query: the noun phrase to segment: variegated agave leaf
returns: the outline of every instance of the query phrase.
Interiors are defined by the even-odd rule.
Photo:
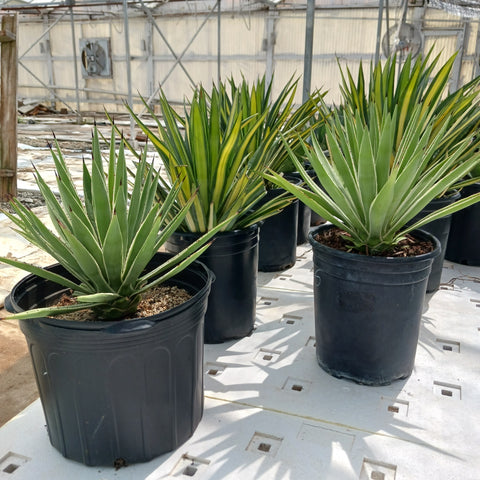
[[[480,201],[480,194],[476,194],[458,201],[427,216],[413,225],[406,226],[426,205],[464,176],[474,167],[480,163],[480,153],[476,152],[462,162],[458,160],[471,145],[468,137],[447,155],[431,161],[443,141],[448,123],[434,133],[434,118],[421,130],[417,128],[418,117],[422,115],[421,106],[417,106],[405,128],[405,132],[397,148],[394,148],[397,110],[392,115],[386,114],[380,119],[370,110],[370,124],[366,125],[357,112],[345,111],[344,115],[336,112],[326,128],[329,156],[324,153],[317,140],[313,138],[313,151],[304,146],[306,156],[321,182],[321,188],[307,174],[300,160],[290,148],[289,153],[306,183],[306,188],[294,185],[272,170],[266,177],[293,194],[317,213],[349,234],[353,249],[373,254],[381,252],[396,244],[409,232],[430,222]]]
[[[52,151],[60,199],[59,201],[38,171],[35,175],[37,184],[45,200],[50,218],[55,228],[55,232],[48,230],[34,213],[15,200],[11,203],[16,214],[6,213],[16,227],[16,231],[29,241],[55,258],[77,281],[73,281],[48,271],[10,258],[0,257],[0,261],[55,282],[73,291],[78,304],[66,307],[50,307],[17,314],[10,318],[32,318],[40,316],[55,315],[87,308],[93,309],[98,319],[118,319],[135,312],[142,293],[170,278],[193,262],[208,246],[208,240],[233,219],[217,225],[192,245],[152,271],[146,272],[146,267],[156,252],[184,220],[195,200],[195,191],[172,217],[170,213],[183,189],[181,181],[175,183],[161,202],[155,197],[160,176],[147,161],[147,152],[145,147],[134,169],[135,177],[129,184],[124,138],[120,140],[118,152],[115,147],[115,129],[112,128],[110,147],[107,158],[103,156],[98,132],[95,127],[93,134],[91,167],[83,162],[83,197],[79,192],[69,172],[66,160],[57,144]]]

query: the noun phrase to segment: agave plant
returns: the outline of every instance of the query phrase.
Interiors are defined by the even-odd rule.
[[[329,156],[325,155],[317,139],[313,137],[313,151],[304,145],[305,154],[322,183],[322,189],[309,177],[296,155],[290,149],[290,156],[306,183],[308,189],[293,185],[275,171],[265,175],[268,179],[292,193],[314,211],[347,233],[352,250],[372,254],[383,252],[399,242],[408,233],[430,222],[468,206],[480,200],[480,194],[473,195],[429,215],[410,226],[406,226],[428,203],[450,187],[480,162],[480,156],[478,152],[461,162],[459,160],[471,146],[469,137],[456,145],[446,156],[434,157],[447,132],[447,121],[434,133],[435,117],[422,129],[417,128],[422,106],[415,107],[410,119],[405,126],[404,133],[396,149],[396,133],[399,113],[395,110],[392,115],[386,113],[379,118],[374,111],[376,105],[370,104],[368,113],[370,122],[367,126],[358,112],[334,112],[326,130]]]
[[[289,147],[300,155],[302,151],[300,140],[308,138],[315,129],[321,128],[328,116],[323,101],[324,94],[319,89],[312,93],[305,102],[296,108],[294,101],[299,80],[290,79],[274,99],[272,90],[273,78],[268,84],[264,76],[250,86],[244,78],[238,86],[232,78],[228,82],[230,93],[228,93],[226,85],[222,84],[220,89],[222,109],[223,112],[228,112],[234,97],[239,95],[243,116],[247,118],[256,114],[265,115],[265,120],[250,142],[249,148],[252,152],[260,148],[262,156],[268,167],[278,172],[290,173],[295,170],[284,144],[285,140]]]
[[[185,217],[194,201],[194,192],[172,220],[169,214],[182,188],[181,183],[176,183],[162,202],[158,202],[155,197],[159,174],[147,163],[146,148],[136,166],[136,173],[130,193],[125,153],[125,143],[122,137],[118,151],[115,150],[115,133],[113,127],[108,162],[108,171],[104,173],[99,134],[95,127],[93,134],[91,171],[83,162],[83,199],[77,191],[57,142],[53,152],[60,202],[37,170],[35,174],[36,182],[45,200],[56,234],[47,228],[32,211],[26,208],[16,199],[11,202],[16,214],[5,213],[16,226],[16,231],[29,241],[52,256],[78,281],[74,281],[41,268],[5,257],[0,257],[0,261],[27,271],[72,290],[78,303],[69,306],[40,308],[10,316],[19,319],[61,314],[89,308],[93,309],[98,319],[118,319],[134,313],[144,292],[168,280],[195,260],[208,246],[208,239],[221,228],[221,223],[185,250],[151,271],[145,270],[150,260]]]
[[[480,76],[451,94],[446,92],[450,75],[457,55],[453,55],[441,66],[439,55],[432,59],[432,49],[423,59],[420,55],[414,62],[411,55],[407,56],[405,63],[397,70],[397,60],[395,55],[389,57],[383,66],[380,61],[372,70],[369,81],[367,81],[361,64],[356,83],[348,67],[345,74],[342,70],[342,92],[345,109],[358,113],[361,119],[368,125],[374,115],[380,119],[386,114],[391,115],[396,111],[394,151],[398,149],[408,126],[415,112],[419,129],[432,123],[431,134],[432,141],[445,124],[447,125],[444,137],[438,145],[437,150],[432,157],[432,161],[449,154],[452,148],[465,138],[471,138],[469,145],[458,158],[457,162],[462,162],[473,154],[480,146],[480,136],[476,135],[480,125],[479,90]],[[375,109],[370,109],[369,104],[375,104]],[[417,105],[421,106],[419,114],[417,111]],[[465,183],[457,183],[457,188]]]
[[[168,181],[160,177],[158,192],[160,198],[166,198],[172,185],[181,182],[181,187],[175,206],[170,212],[173,218],[188,201],[194,191],[198,191],[191,209],[186,215],[178,230],[194,232],[206,232],[222,223],[224,232],[245,228],[275,214],[293,200],[284,196],[266,203],[260,207],[255,206],[266,193],[262,175],[266,169],[266,162],[261,150],[255,146],[254,137],[259,129],[263,127],[268,111],[248,113],[242,109],[241,98],[238,91],[226,110],[224,103],[225,97],[215,86],[209,95],[203,87],[197,87],[189,104],[185,104],[184,116],[180,116],[168,102],[163,92],[160,92],[161,119],[146,105],[151,117],[155,120],[158,134],[151,129],[129,108],[131,114],[158,152],[166,169]]]

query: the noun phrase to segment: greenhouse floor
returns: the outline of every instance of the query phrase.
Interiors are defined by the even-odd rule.
[[[144,464],[131,465],[120,469],[84,466],[64,458],[49,444],[42,408],[38,399],[0,429],[0,479],[37,480],[149,480],[192,477],[199,480],[284,480],[355,480],[480,480],[480,366],[480,269],[445,262],[440,290],[427,296],[414,371],[410,378],[385,387],[367,387],[331,377],[318,366],[315,356],[311,248],[307,245],[298,246],[296,267],[282,273],[259,273],[256,329],[250,337],[222,344],[205,346],[205,410],[203,419],[192,438],[175,451]],[[6,218],[0,218],[0,247],[18,258],[44,265],[51,262],[8,230]],[[0,294],[7,291],[24,274],[2,267],[0,271]]]
[[[0,479],[97,480],[157,480],[167,478],[225,479],[418,480],[474,480],[480,478],[479,366],[480,350],[480,269],[445,262],[441,290],[427,297],[414,372],[410,378],[385,387],[366,387],[328,376],[316,363],[314,340],[311,250],[307,245],[298,247],[296,267],[284,272],[259,275],[256,331],[248,338],[217,345],[205,345],[205,410],[203,419],[192,438],[179,448],[148,463],[129,466],[122,469],[87,467],[65,459],[49,444],[41,404],[36,401],[0,429]]]

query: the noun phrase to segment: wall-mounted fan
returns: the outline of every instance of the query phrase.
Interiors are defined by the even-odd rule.
[[[112,73],[110,51],[110,40],[107,38],[97,39],[80,39],[82,74],[84,78],[93,77],[111,77]]]
[[[385,34],[382,40],[382,50],[384,55],[387,56],[390,54],[396,53],[403,56],[410,54],[414,57],[422,50],[423,44],[423,36],[419,29],[413,25],[408,23],[401,23],[400,26],[397,24],[391,27]]]

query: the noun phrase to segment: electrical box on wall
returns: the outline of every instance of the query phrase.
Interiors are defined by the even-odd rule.
[[[83,78],[88,78],[97,77],[108,78],[112,77],[112,72],[110,46],[110,38],[91,38],[89,39],[80,39],[81,62],[82,66],[82,74]]]

